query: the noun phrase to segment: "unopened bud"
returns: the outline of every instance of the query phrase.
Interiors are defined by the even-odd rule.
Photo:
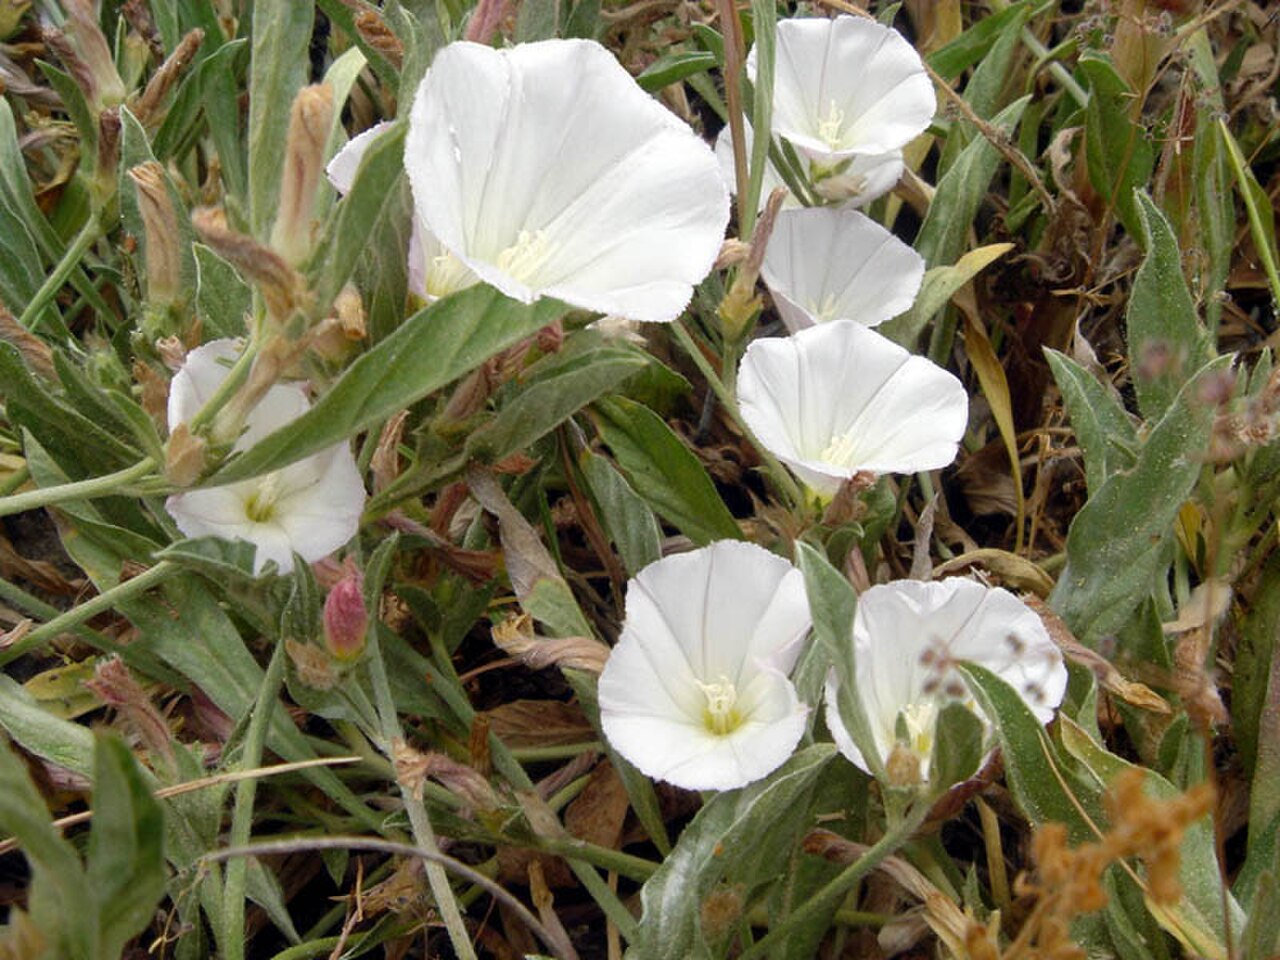
[[[149,129],[157,127],[165,116],[164,102],[193,61],[204,39],[204,31],[197,27],[186,34],[171,54],[156,71],[141,94],[130,102],[131,110],[142,124]]]
[[[66,14],[66,35],[74,49],[79,65],[74,68],[65,62],[77,83],[81,86],[90,105],[96,113],[107,107],[117,106],[125,100],[126,90],[117,70],[110,46],[98,23],[95,3],[91,0],[64,0],[63,7]]]
[[[363,577],[359,571],[352,570],[333,587],[326,598],[323,611],[323,621],[326,647],[331,655],[340,662],[350,662],[358,658],[364,651],[368,624],[368,615],[363,596]]]
[[[362,39],[386,58],[397,71],[401,68],[404,57],[404,48],[396,34],[390,29],[378,10],[364,9],[357,13],[354,19],[354,25]]]
[[[334,667],[333,661],[327,652],[317,646],[286,637],[285,644],[286,652],[294,666],[298,680],[305,686],[315,690],[326,691],[333,689],[339,680],[339,673]]]
[[[99,117],[97,153],[97,164],[93,181],[96,198],[101,204],[112,197],[117,187],[117,170],[120,154],[121,123],[118,108],[113,107],[102,111]]]
[[[17,349],[27,367],[34,373],[52,382],[57,382],[58,378],[54,365],[52,351],[46,342],[26,329],[1,302],[0,304],[0,340],[9,343]]]
[[[277,218],[271,236],[271,245],[291,266],[298,266],[306,260],[311,250],[313,210],[317,188],[324,175],[324,149],[332,125],[333,109],[333,90],[327,83],[303,87],[294,99],[287,136]]]
[[[203,439],[191,433],[186,422],[179,424],[172,429],[166,449],[166,476],[176,487],[185,488],[195,483],[204,471],[206,444]]]
[[[726,338],[732,341],[741,340],[747,335],[761,307],[761,301],[754,293],[767,245],[778,213],[786,196],[786,190],[779,188],[773,191],[758,221],[755,233],[751,240],[749,251],[728,291],[718,308],[718,312]]]
[[[319,324],[312,337],[312,349],[315,354],[326,361],[340,362],[348,357],[356,346],[366,335],[365,311],[359,292],[352,284],[347,284],[335,299],[332,315]]]
[[[180,256],[181,244],[176,213],[169,192],[163,168],[155,161],[147,161],[130,169],[127,174],[135,187],[139,211],[144,227],[145,256],[147,283],[147,298],[152,306],[163,310],[176,303],[181,293]]]

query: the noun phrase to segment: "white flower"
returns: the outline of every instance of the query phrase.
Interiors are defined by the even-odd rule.
[[[773,134],[787,139],[814,162],[830,168],[852,157],[884,155],[899,150],[926,129],[937,107],[932,83],[918,54],[898,32],[868,19],[843,15],[835,18],[788,19],[778,22],[772,122]],[[747,72],[753,83],[756,78],[756,50],[747,59]]]
[[[182,532],[190,537],[211,536],[249,541],[256,546],[255,573],[260,573],[268,560],[275,561],[281,573],[292,572],[294,551],[308,561],[321,559],[348,541],[356,532],[365,501],[365,489],[349,446],[343,443],[261,477],[217,487],[185,491],[168,497],[166,508]],[[189,421],[223,381],[240,350],[236,341],[226,339],[211,342],[191,351],[170,385],[168,420],[170,429]],[[244,431],[233,446],[238,451],[250,448],[261,439],[305,413],[310,405],[300,386],[277,383],[248,414]]]
[[[801,174],[822,201],[862,207],[894,188],[904,169],[902,148],[926,129],[937,107],[931,81],[918,54],[898,32],[866,19],[843,15],[835,18],[792,18],[778,22],[771,135],[784,138],[796,148]],[[724,178],[734,184],[732,148],[727,127],[715,142]],[[784,184],[772,162],[766,169],[761,205],[773,187]],[[745,64],[752,83],[757,81],[757,52],[753,47]],[[748,127],[745,139],[750,150],[751,131]]]
[[[953,375],[924,358],[915,356],[876,332],[850,320],[838,320],[805,329],[789,337],[757,339],[748,348],[738,371],[740,413],[758,440],[820,496],[834,495],[844,481],[859,473],[914,472],[946,467],[954,458],[967,421],[968,396],[962,384]]]
[[[885,762],[896,748],[918,761],[922,781],[928,779],[938,716],[947,703],[960,702],[980,717],[989,735],[990,723],[970,694],[956,662],[976,662],[997,674],[1018,692],[1041,723],[1051,720],[1066,691],[1067,672],[1061,655],[1036,614],[1009,592],[958,577],[936,582],[903,580],[872,587],[859,596],[852,634],[857,694],[868,719],[875,745]],[[833,670],[826,683],[826,721],[841,752],[861,769],[871,772],[841,719],[835,702],[839,687]],[[899,739],[899,720],[907,739]]]
[[[548,295],[585,309],[646,321],[674,320],[715,261],[728,219],[728,199],[713,153],[687,126],[642,91],[606,49],[586,40],[551,40],[500,50],[469,42],[452,43],[438,54],[419,87],[411,109],[405,161],[421,226],[467,269],[513,298],[528,302]]]
[[[839,173],[817,168],[803,155],[798,156],[801,177],[812,186],[820,199],[855,209],[865,206],[891,190],[900,179],[904,168],[903,154],[899,149],[882,154],[857,155],[842,164]],[[730,192],[736,192],[736,179],[730,130],[726,125],[718,134],[715,144],[715,154]],[[763,208],[773,190],[780,187],[787,189],[786,183],[770,159],[766,164],[758,207]],[[751,124],[744,124],[746,148],[750,152],[753,137]],[[789,192],[783,204],[784,208],[800,206],[800,201]]]
[[[628,583],[624,629],[606,664],[598,688],[602,727],[613,747],[645,774],[688,789],[722,790],[739,787],[766,775],[788,759],[804,731],[808,711],[788,678],[811,622],[802,576],[789,562],[753,544],[722,540],[690,553],[667,557],[644,568]]]
[[[925,267],[923,259],[910,247],[874,221],[852,209],[810,208],[780,212],[766,250],[761,272],[782,318],[792,332],[823,322],[848,318],[871,328],[909,309],[920,287]]]

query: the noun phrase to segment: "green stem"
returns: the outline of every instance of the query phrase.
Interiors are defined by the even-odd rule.
[[[209,424],[244,383],[248,376],[259,349],[258,341],[254,338],[231,367],[228,374],[189,422],[188,427],[192,433],[196,433]]]
[[[757,439],[742,419],[734,397],[703,354],[680,320],[669,325],[677,340],[699,369],[719,401],[756,448],[775,486],[789,502],[789,506],[794,510],[806,500],[799,488],[784,467]]]
[[[260,765],[270,718],[276,706],[279,690],[283,680],[285,660],[285,645],[282,637],[277,643],[270,662],[264,674],[238,763],[242,769],[251,769]],[[226,870],[221,930],[221,947],[223,955],[230,960],[243,960],[245,953],[245,903],[249,858],[238,858],[228,864]],[[257,784],[257,778],[248,778],[237,783],[229,844],[237,848],[247,846],[251,836]]]
[[[929,803],[919,802],[910,812],[908,816],[892,825],[883,837],[802,905],[771,930],[768,934],[741,954],[739,960],[771,956],[780,948],[794,931],[807,928],[838,903],[853,886],[906,842],[928,815]]]
[[[393,756],[393,744],[404,738],[381,654],[376,623],[368,632],[366,654],[381,728],[382,748],[388,757]],[[424,865],[433,896],[455,952],[461,960],[478,960],[446,871],[439,861],[424,860]],[[402,781],[399,785],[416,845],[439,856],[435,834],[423,801]]]
[[[145,592],[171,576],[180,572],[181,568],[169,561],[161,561],[137,576],[122,582],[39,626],[17,642],[0,652],[0,667],[65,632],[71,631],[95,616]]]
[[[100,226],[97,216],[90,216],[58,264],[29,302],[19,318],[19,324],[29,330],[34,329],[33,324],[67,281],[80,261],[100,235]]]
[[[539,762],[570,758],[592,751],[600,751],[605,748],[599,740],[580,743],[555,745],[543,747],[511,748],[511,755],[522,763]]]
[[[92,499],[117,494],[131,482],[145,477],[156,465],[152,458],[148,457],[115,473],[80,481],[43,488],[0,498],[0,517],[7,516],[38,508],[71,501]]]
[[[584,861],[602,869],[614,872],[629,879],[642,883],[654,874],[660,865],[652,861],[616,850],[570,837],[561,839],[543,837],[536,842],[536,849],[561,856]]]

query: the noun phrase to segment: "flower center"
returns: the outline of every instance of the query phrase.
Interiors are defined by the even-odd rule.
[[[921,759],[923,765],[927,765],[932,756],[939,708],[937,701],[928,700],[914,702],[902,708],[899,713],[906,735],[906,746]]]
[[[816,318],[821,321],[826,322],[834,319],[836,310],[836,299],[834,294],[828,294],[819,302],[811,302],[810,306]]]
[[[708,684],[697,682],[706,699],[706,705],[702,714],[703,723],[710,732],[722,736],[729,734],[739,727],[743,720],[740,711],[736,709],[737,692],[734,685],[722,674],[716,682]]]
[[[281,494],[279,475],[279,470],[260,478],[253,492],[244,502],[245,515],[254,523],[265,523],[271,521],[275,513],[276,504]]]
[[[426,292],[433,297],[444,297],[473,285],[476,278],[461,260],[448,250],[429,261],[424,282]]]
[[[824,450],[819,454],[818,459],[823,462],[831,465],[848,469],[853,469],[856,452],[852,431],[834,437]]]
[[[545,263],[551,253],[551,247],[543,230],[531,231],[521,230],[515,243],[502,250],[496,257],[495,265],[501,270],[522,283],[530,283],[531,279]]]
[[[827,115],[818,125],[818,137],[833,148],[837,148],[841,141],[841,130],[844,120],[844,111],[840,109],[833,99]]]

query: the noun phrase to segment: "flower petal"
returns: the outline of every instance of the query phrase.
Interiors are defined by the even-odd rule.
[[[315,456],[315,464],[319,468],[314,480],[301,486],[293,486],[286,480],[277,508],[280,525],[287,534],[294,550],[310,563],[321,559],[347,542],[358,530],[366,493],[355,459],[348,445],[342,444]]]
[[[501,51],[473,43],[455,43],[441,51],[423,81],[412,108],[405,160],[423,226],[486,282],[525,303],[547,294],[584,308],[641,320],[671,320],[681,311],[717,255],[728,217],[728,199],[712,153],[684,124],[644,93],[605,49],[592,41],[568,40],[525,44]]]
[[[925,269],[924,260],[910,247],[874,221],[851,209],[809,208],[780,212],[767,248],[761,271],[785,324],[794,332],[820,322],[847,318],[870,328],[910,308],[919,289]]]

